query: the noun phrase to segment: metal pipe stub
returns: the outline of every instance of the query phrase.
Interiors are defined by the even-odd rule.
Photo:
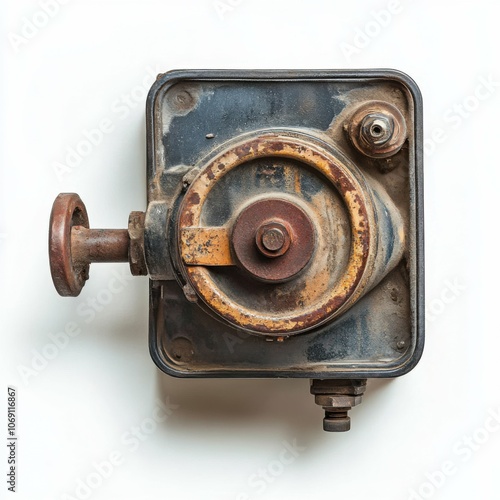
[[[349,431],[351,426],[351,421],[348,413],[351,408],[361,403],[363,395],[366,389],[366,379],[312,379],[310,392],[315,396],[315,403],[322,406],[325,411],[325,416],[323,422],[323,430],[330,432],[342,432]]]
[[[140,212],[131,212],[128,229],[90,229],[86,207],[79,196],[74,193],[61,193],[55,198],[50,218],[49,241],[49,258],[51,273],[54,285],[58,293],[63,296],[78,296],[89,276],[89,268],[91,263],[99,263],[130,262],[131,273],[135,275],[147,274],[144,255],[144,214]]]
[[[109,263],[116,262],[128,262],[129,238],[127,229],[90,229],[83,226],[73,226],[71,230],[71,256],[74,261],[83,265],[92,263],[105,262]]]

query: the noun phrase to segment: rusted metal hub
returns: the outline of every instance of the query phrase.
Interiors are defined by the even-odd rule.
[[[237,260],[241,267],[258,279],[269,282],[280,282],[290,279],[302,270],[310,260],[315,246],[315,238],[314,229],[310,219],[301,208],[289,201],[281,199],[263,199],[255,202],[244,208],[236,219],[231,236],[231,242]]]

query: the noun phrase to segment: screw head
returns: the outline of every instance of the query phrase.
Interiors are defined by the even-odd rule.
[[[174,362],[179,364],[186,363],[192,360],[195,353],[194,348],[190,340],[184,337],[177,337],[172,340],[171,347],[171,351],[172,357]]]

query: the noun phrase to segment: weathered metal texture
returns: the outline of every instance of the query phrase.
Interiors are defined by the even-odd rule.
[[[331,234],[322,234],[329,247],[335,246],[335,252],[348,251],[347,264],[333,284],[331,277],[337,272],[327,263],[312,269],[303,283],[290,291],[288,299],[284,293],[280,295],[281,304],[268,312],[257,300],[255,306],[248,305],[248,299],[236,295],[231,287],[221,287],[211,269],[205,265],[185,265],[185,272],[191,285],[207,304],[225,319],[248,330],[275,336],[299,333],[331,319],[342,310],[350,306],[373,285],[373,276],[381,277],[396,265],[401,256],[404,237],[401,221],[393,204],[389,201],[381,208],[371,193],[372,189],[351,163],[326,145],[293,131],[260,133],[224,150],[203,167],[188,189],[179,209],[179,232],[181,236],[188,229],[203,227],[202,214],[212,189],[231,171],[251,161],[262,158],[285,158],[300,161],[298,168],[313,168],[325,177],[340,196],[348,212],[349,240],[341,249]],[[299,184],[294,200],[271,193],[257,201],[251,199],[243,205],[232,230],[233,251],[237,262],[255,277],[271,282],[279,282],[294,277],[308,263],[315,248],[315,232],[322,232],[320,214],[301,202],[301,188]],[[289,225],[299,244],[291,244],[289,250],[281,258],[271,259],[260,256],[254,241],[259,227],[275,219]],[[374,221],[385,217],[392,225],[391,230],[396,236],[393,246],[378,248],[379,235]],[[180,236],[180,255],[186,255],[185,242]],[[210,247],[209,241],[197,248],[205,254]],[[240,196],[245,200],[244,191]]]
[[[71,233],[71,257],[74,263],[85,265],[92,263],[101,263],[124,262],[128,262],[129,236],[127,230],[109,229],[91,229],[81,226],[73,226]]]
[[[72,258],[71,237],[73,227],[78,226],[88,228],[89,222],[86,208],[79,196],[75,193],[60,193],[54,201],[50,217],[49,230],[49,260],[51,273],[54,285],[58,293],[63,296],[78,296],[88,277],[89,268],[88,263],[75,262]]]
[[[229,232],[227,228],[223,227],[209,227],[205,228],[197,227],[183,228],[180,232],[180,237],[181,253],[183,261],[188,265],[217,266],[229,266],[234,265],[234,260],[231,253]]]
[[[148,96],[147,117],[148,151],[148,204],[145,243],[148,267],[152,280],[150,337],[152,357],[161,369],[176,376],[199,377],[203,376],[345,378],[398,376],[410,370],[419,359],[423,344],[422,133],[421,96],[413,81],[400,72],[380,70],[353,71],[176,71],[160,76]],[[177,225],[184,196],[205,166],[225,149],[263,131],[287,129],[333,148],[343,164],[348,164],[370,188],[368,197],[380,229],[371,276],[354,304],[341,310],[338,315],[307,330],[307,334],[278,336],[245,334],[237,324],[222,317],[197,294],[185,269],[194,266],[183,262]],[[286,198],[314,216],[317,250],[304,270],[287,283],[267,284],[250,277],[236,266],[206,266],[216,286],[251,310],[259,303],[267,315],[307,308],[303,299],[318,303],[325,290],[331,290],[344,272],[350,255],[344,251],[351,237],[349,215],[335,187],[301,161],[275,156],[248,162],[221,177],[208,195],[197,230],[221,227],[231,230],[235,217],[254,196],[265,195]],[[373,101],[385,102],[400,110],[408,129],[403,147],[386,158],[375,158],[359,150],[349,138],[348,125],[361,104]],[[190,343],[189,360],[181,363],[174,349],[178,338]],[[391,270],[386,265],[393,258],[402,260]],[[376,117],[373,126],[388,124]],[[336,253],[328,243],[336,242]],[[300,293],[307,287],[308,298]],[[393,248],[395,238],[400,248]],[[363,126],[370,131],[368,120]],[[385,140],[379,137],[373,143]]]
[[[357,108],[350,120],[347,127],[349,138],[357,149],[362,153],[370,157],[377,158],[387,158],[397,153],[401,148],[405,142],[407,137],[407,129],[404,118],[399,110],[393,105],[386,102],[373,100],[366,102]]]
[[[155,280],[170,280],[174,279],[174,272],[171,262],[171,254],[169,242],[169,228],[170,204],[164,200],[162,201],[150,201],[146,210],[144,239],[145,247],[145,258],[150,279]],[[181,183],[182,175],[179,178],[172,175],[178,182],[177,186]],[[150,189],[156,191],[156,185],[152,181]]]
[[[148,274],[145,256],[145,244],[144,240],[145,222],[145,213],[140,211],[134,211],[130,213],[128,224],[128,259],[131,273],[134,275],[139,275],[144,276]]]

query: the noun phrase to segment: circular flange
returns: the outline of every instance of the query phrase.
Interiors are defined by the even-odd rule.
[[[49,258],[51,273],[54,285],[58,293],[62,296],[78,296],[88,278],[89,264],[83,265],[78,265],[72,260],[71,245],[71,231],[74,225],[89,228],[89,221],[85,205],[76,193],[61,193],[55,199],[50,216],[49,237]]]
[[[333,318],[346,308],[353,304],[362,293],[367,282],[374,264],[374,254],[371,245],[377,239],[374,230],[374,209],[364,180],[355,167],[338,152],[333,150],[324,143],[300,133],[282,130],[278,132],[262,132],[230,145],[210,159],[200,170],[188,189],[179,207],[178,232],[178,244],[181,249],[180,236],[183,230],[189,228],[204,228],[203,208],[213,188],[219,185],[224,176],[241,165],[258,159],[287,158],[300,163],[304,169],[313,169],[322,176],[341,199],[348,218],[348,232],[351,240],[347,242],[348,254],[346,264],[341,267],[339,278],[327,287],[323,278],[311,276],[310,283],[302,283],[306,300],[301,300],[280,310],[272,308],[264,310],[256,301],[251,307],[243,304],[240,298],[231,294],[231,290],[221,288],[217,269],[200,265],[189,265],[182,262],[182,272],[196,293],[210,308],[227,321],[240,328],[270,336],[293,335],[315,327]],[[307,299],[307,287],[322,288],[322,294],[312,294],[318,299],[313,302]],[[278,297],[282,292],[279,287],[295,283],[295,277],[284,285],[274,284]],[[329,273],[328,268],[322,268],[321,276]],[[276,193],[268,195],[276,199]],[[251,233],[251,238],[255,238],[255,233]]]
[[[306,266],[310,259],[314,250],[315,242],[314,228],[309,218],[301,208],[287,200],[279,199],[263,199],[253,203],[243,209],[237,218],[232,231],[231,239],[235,255],[241,267],[258,279],[269,282],[282,282],[292,278]]]
[[[361,105],[354,113],[351,118],[347,129],[350,140],[359,151],[367,156],[374,158],[385,158],[395,154],[402,148],[407,136],[407,130],[404,118],[400,111],[396,107],[389,103],[382,101],[370,101]]]

